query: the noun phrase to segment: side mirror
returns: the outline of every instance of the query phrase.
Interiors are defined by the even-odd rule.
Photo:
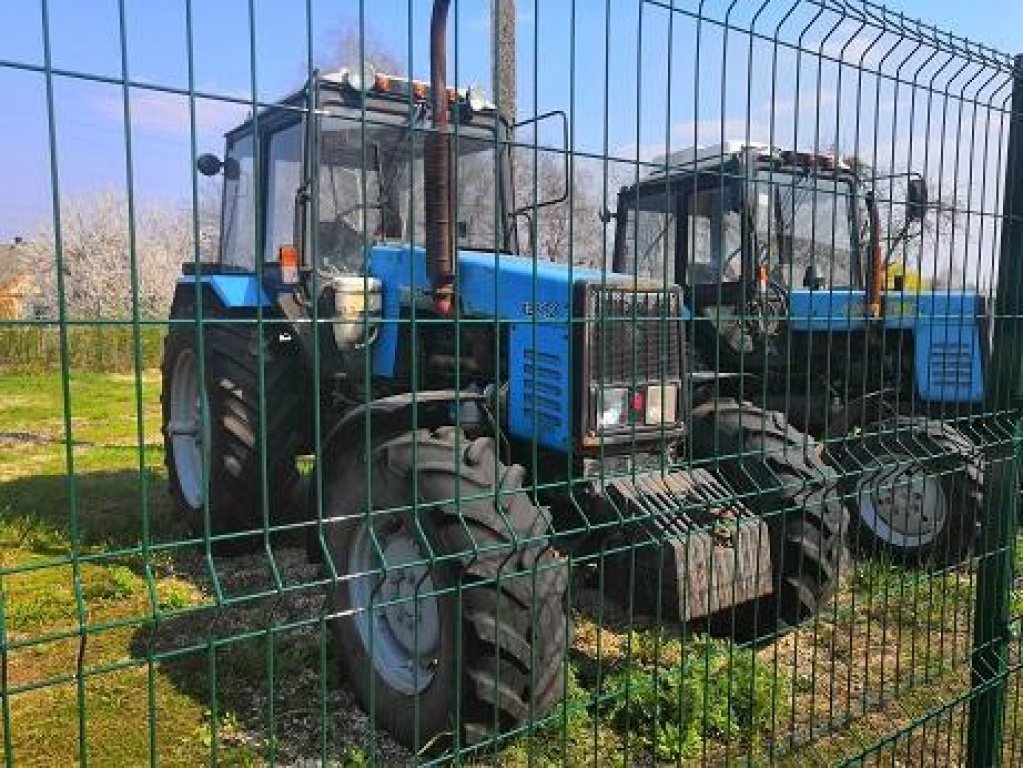
[[[600,221],[605,225],[609,224],[612,220],[616,220],[618,216],[618,212],[612,212],[607,206],[599,210],[597,214]]]
[[[209,177],[218,175],[225,166],[216,155],[209,153],[205,153],[198,156],[196,163],[197,170],[203,175]]]
[[[923,178],[918,177],[909,179],[907,188],[906,203],[906,216],[908,222],[915,221],[922,221],[925,215],[928,202],[928,192],[926,182]]]
[[[520,206],[511,215],[517,216],[528,210],[533,210],[558,204],[567,200],[569,196],[570,154],[568,146],[569,140],[568,114],[560,110],[554,110],[514,124],[511,128],[511,135],[518,143],[513,146],[512,155],[512,177],[515,178],[515,156],[520,153],[526,156],[525,168],[532,169],[534,164],[542,161],[540,157],[553,155],[561,157],[562,163],[550,166],[552,169],[560,165],[561,175],[561,189],[546,199]],[[551,120],[559,120],[561,124],[561,147],[545,146],[539,142],[540,124]],[[530,127],[533,141],[520,139],[519,134],[526,127]]]

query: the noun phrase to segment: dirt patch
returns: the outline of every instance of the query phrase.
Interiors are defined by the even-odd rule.
[[[202,589],[206,603],[150,625],[136,634],[133,650],[136,656],[160,658],[160,669],[183,691],[196,698],[211,701],[215,682],[217,705],[231,716],[230,738],[252,745],[265,754],[272,744],[276,760],[282,764],[319,765],[324,741],[328,747],[328,757],[342,762],[354,754],[367,756],[386,766],[412,764],[413,756],[373,724],[343,683],[344,665],[332,651],[332,639],[325,615],[325,585],[320,584],[319,566],[306,563],[304,547],[288,546],[252,555],[207,561],[200,555],[178,559],[177,573]],[[270,710],[274,712],[272,731],[267,723]]]
[[[51,434],[37,433],[21,431],[0,431],[0,447],[12,447],[22,445],[42,445],[57,442],[59,438]]]

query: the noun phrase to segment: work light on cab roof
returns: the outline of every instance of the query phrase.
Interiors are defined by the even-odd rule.
[[[335,72],[323,74],[322,79],[329,82],[336,82],[349,89],[362,95],[393,96],[419,103],[428,103],[431,98],[430,84],[425,81],[401,77],[377,71],[365,70],[361,73],[356,69],[343,68]],[[470,119],[473,114],[496,109],[495,105],[487,98],[483,89],[476,85],[459,88],[450,87],[446,88],[449,103],[459,105],[463,116]]]

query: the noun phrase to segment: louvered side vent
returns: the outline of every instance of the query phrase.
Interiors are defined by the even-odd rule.
[[[928,361],[928,378],[931,389],[947,396],[962,392],[969,392],[971,388],[973,362],[970,345],[955,340],[954,342],[933,342],[930,347]]]
[[[536,427],[539,431],[546,432],[565,428],[567,415],[565,405],[568,401],[561,383],[561,368],[563,364],[558,356],[544,353],[538,353],[532,348],[527,348],[523,357],[523,407],[527,417],[536,419]]]

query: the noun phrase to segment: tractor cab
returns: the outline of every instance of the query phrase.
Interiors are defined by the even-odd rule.
[[[849,389],[868,395],[885,389],[910,402],[927,404],[931,409],[983,400],[983,297],[966,291],[932,290],[921,280],[906,282],[905,251],[928,210],[926,183],[912,174],[859,178],[854,168],[833,155],[782,150],[761,144],[731,143],[677,152],[659,161],[660,168],[619,193],[613,269],[683,287],[694,318],[692,333],[697,361],[714,360],[727,371],[781,378],[765,391],[786,391],[793,370],[813,379],[821,369],[831,369],[834,381],[807,383],[805,396],[793,397],[789,391],[771,404],[798,402],[798,412],[789,411],[793,421],[819,430],[842,409]],[[880,205],[876,190],[894,179],[905,179],[905,203]],[[881,208],[901,213],[901,222],[880,222]]]
[[[432,122],[429,85],[378,73],[366,81],[348,69],[320,76],[306,88],[228,133],[224,161],[208,154],[200,157],[200,170],[211,175],[223,171],[225,178],[220,266],[254,271],[257,264],[277,277],[307,280],[318,270],[357,275],[365,269],[366,247],[384,243],[425,244],[426,234],[424,204],[425,146]],[[508,251],[514,246],[514,228],[508,225],[507,145],[504,128],[493,106],[473,89],[447,90],[453,124],[450,140],[454,159],[456,245],[460,248]],[[257,153],[263,170],[261,179],[252,177]]]
[[[677,152],[659,162],[665,166],[619,194],[613,269],[684,287],[696,319],[696,330],[704,345],[721,346],[721,352],[734,359],[745,354],[769,349],[780,353],[778,331],[789,318],[790,296],[807,291],[861,291],[866,277],[862,256],[867,215],[851,170],[829,156],[783,152],[764,145],[733,143]],[[782,358],[755,354],[753,362]]]

